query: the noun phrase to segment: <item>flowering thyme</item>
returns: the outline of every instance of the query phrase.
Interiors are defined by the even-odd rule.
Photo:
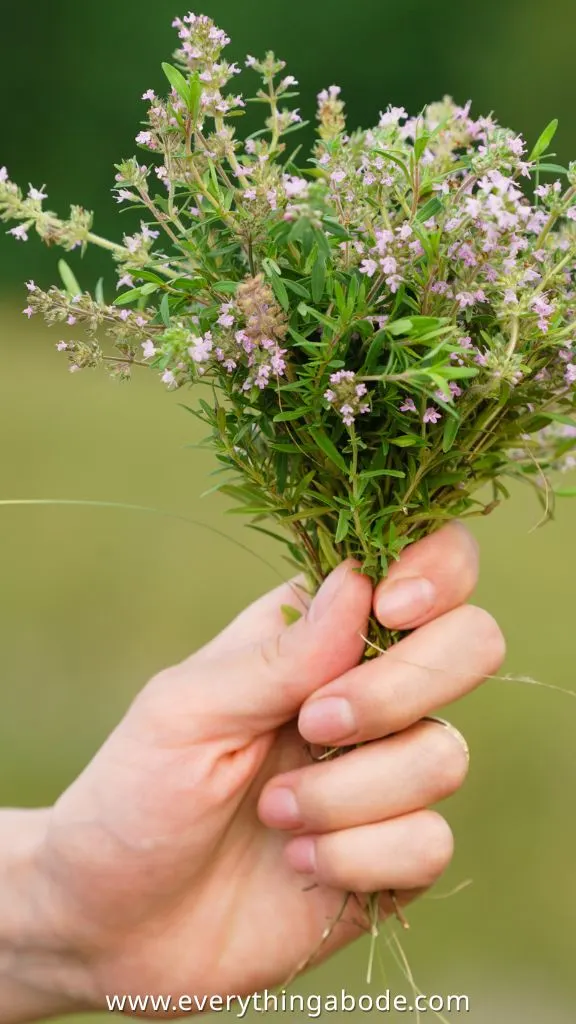
[[[446,97],[412,118],[404,108],[388,106],[369,130],[349,129],[340,88],[334,84],[317,95],[317,137],[310,158],[294,153],[288,137],[305,123],[295,102],[297,81],[274,54],[247,57],[243,67],[222,57],[229,38],[207,16],[191,14],[173,21],[178,40],[172,64],[163,64],[170,88],[166,97],[144,90],[144,119],[135,137],[140,156],[119,162],[113,188],[118,205],[139,210],[140,229],[114,243],[92,232],[92,214],[75,205],[65,220],[48,210],[45,186],[20,190],[0,168],[0,217],[19,244],[36,235],[70,252],[93,244],[110,250],[118,274],[114,294],[107,302],[101,284],[90,295],[64,261],[59,264],[63,287],[42,288],[28,281],[24,316],[41,314],[67,336],[56,341],[72,372],[102,364],[122,379],[137,365],[147,365],[169,390],[208,384],[194,411],[210,426],[225,492],[257,526],[267,517],[282,526],[291,559],[317,582],[346,555],[356,556],[374,579],[403,546],[454,516],[482,515],[507,495],[507,479],[528,481],[549,514],[555,493],[549,474],[574,466],[576,442],[576,164],[563,170],[547,158],[555,121],[530,150],[524,138]],[[237,129],[249,99],[265,107],[262,128],[245,138]],[[260,79],[255,96],[246,97],[235,87],[241,73]],[[487,483],[493,490],[487,501],[478,492]]]

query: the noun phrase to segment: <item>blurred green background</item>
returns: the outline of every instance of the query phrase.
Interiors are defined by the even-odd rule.
[[[207,639],[247,602],[277,582],[277,576],[248,554],[199,527],[145,513],[66,507],[2,507],[0,511],[1,564],[0,803],[35,805],[52,801],[89,759],[147,677]],[[448,713],[472,741],[472,771],[467,789],[445,807],[458,839],[457,856],[439,895],[471,877],[474,884],[446,901],[426,900],[410,911],[412,930],[403,940],[418,986],[427,993],[468,992],[473,1024],[568,1024],[575,1019],[576,824],[574,818],[576,703],[556,691],[495,680]],[[444,0],[321,0],[263,4],[261,0],[206,0],[202,8],[233,36],[233,57],[274,48],[301,82],[303,114],[312,115],[314,93],[334,81],[342,85],[352,124],[371,122],[390,101],[414,110],[447,92],[534,138],[553,115],[561,118],[556,148],[561,162],[576,156],[576,127],[573,120],[575,0],[485,0],[481,5]],[[58,497],[134,502],[214,523],[255,547],[254,537],[222,514],[226,505],[215,496],[200,500],[211,458],[186,446],[198,436],[193,421],[150,375],[124,387],[88,373],[71,377],[53,348],[57,335],[22,317],[27,277],[46,286],[55,279],[56,255],[34,242],[22,245],[0,234],[0,436],[3,498]],[[3,98],[0,158],[17,182],[47,185],[52,210],[74,201],[97,210],[97,230],[117,236],[128,227],[109,194],[114,162],[132,153],[144,89],[163,87],[159,64],[173,50],[172,16],[186,12],[173,2],[101,2],[96,7],[69,0],[4,4],[0,48],[0,94]],[[510,643],[506,672],[534,677],[553,686],[573,689],[574,507],[561,503],[555,524],[531,533],[540,513],[522,492],[511,503],[474,527],[483,552],[483,576],[476,599],[498,617]],[[301,991],[362,990],[366,948],[364,942],[301,982]],[[108,265],[99,253],[81,261],[75,253],[70,260],[83,286],[91,286]],[[409,990],[384,950],[388,976],[374,987]],[[283,572],[278,552],[257,539],[258,550]]]

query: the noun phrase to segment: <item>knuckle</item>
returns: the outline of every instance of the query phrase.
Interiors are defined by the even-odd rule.
[[[343,833],[330,833],[316,837],[316,845],[318,872],[325,884],[340,887],[361,888],[361,870],[360,865],[352,859]]]
[[[419,826],[419,840],[422,853],[422,875],[421,884],[428,886],[433,884],[443,873],[451,862],[454,851],[454,837],[449,825],[443,817],[435,812],[428,811],[422,816]]]
[[[484,670],[488,673],[494,672],[501,666],[506,654],[506,644],[504,636],[498,624],[493,616],[483,608],[473,605],[467,605],[466,611],[470,633],[474,636],[475,644],[482,656]]]

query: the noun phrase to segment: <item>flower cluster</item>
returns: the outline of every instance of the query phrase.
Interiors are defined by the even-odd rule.
[[[531,148],[521,136],[445,97],[413,118],[401,106],[383,108],[376,125],[366,130],[348,128],[341,90],[334,84],[317,95],[316,140],[308,158],[293,149],[288,136],[305,125],[293,101],[298,83],[274,54],[246,57],[243,68],[222,58],[229,37],[206,16],[190,14],[173,22],[179,39],[171,64],[163,64],[169,87],[164,97],[147,88],[145,117],[135,139],[141,155],[118,163],[113,189],[119,205],[138,209],[140,230],[112,242],[92,232],[92,215],[75,205],[66,220],[47,210],[45,187],[21,191],[0,168],[0,215],[17,241],[25,242],[34,231],[46,242],[69,251],[91,244],[109,249],[117,272],[116,294],[107,302],[100,284],[91,296],[64,261],[59,264],[63,287],[43,289],[29,281],[25,316],[37,314],[76,333],[57,342],[73,372],[100,364],[124,378],[138,365],[148,366],[169,389],[210,385],[196,412],[210,427],[221,470],[231,474],[221,487],[255,521],[270,517],[284,528],[291,559],[318,581],[346,554],[357,558],[374,578],[405,544],[453,517],[484,514],[506,496],[508,479],[529,482],[549,514],[554,497],[553,472],[573,466],[576,441],[576,165],[559,166],[548,152],[557,126],[553,121]],[[237,128],[249,99],[264,107],[263,127],[244,137]],[[243,97],[233,86],[240,73],[260,79],[254,96]],[[488,502],[480,488],[491,486]]]
[[[324,396],[328,403],[333,404],[338,410],[342,418],[343,423],[347,426],[352,426],[358,414],[369,413],[370,405],[365,399],[367,392],[367,387],[365,383],[357,381],[356,375],[353,371],[345,370],[340,370],[330,375],[329,380],[331,386],[325,391]]]

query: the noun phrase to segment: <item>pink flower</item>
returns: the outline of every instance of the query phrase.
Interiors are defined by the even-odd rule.
[[[134,288],[134,280],[131,274],[127,273],[119,278],[116,288],[118,291],[121,287],[125,286],[129,288]]]
[[[141,234],[144,241],[150,241],[155,239],[159,237],[159,231],[152,230],[143,222],[141,222]]]
[[[155,93],[153,89],[148,89],[147,91],[142,94],[142,100],[154,101],[155,97]]]
[[[225,327],[229,327],[233,326],[235,319],[233,315],[229,311],[221,314],[218,318],[217,322],[221,325]]]
[[[42,191],[35,188],[30,184],[29,187],[28,198],[40,202],[47,198],[47,194]]]
[[[140,145],[150,146],[154,143],[153,136],[149,130],[139,132],[135,139],[136,143]]]
[[[391,275],[395,274],[397,269],[397,262],[395,258],[391,256],[387,256],[380,261],[380,265],[384,274]]]
[[[430,423],[435,424],[441,417],[441,413],[434,407],[431,406],[426,408],[422,419],[424,423]]]
[[[177,382],[174,373],[170,370],[165,370],[161,376],[162,382],[166,384],[170,388],[175,387]]]
[[[400,120],[405,120],[408,116],[408,112],[402,107],[397,107],[389,106],[385,113],[380,112],[380,118],[378,126],[380,128],[398,124]]]
[[[26,287],[28,291],[28,292],[32,292],[36,291],[37,286],[33,280],[29,280],[31,281],[26,282]]]
[[[77,318],[71,314],[67,317],[66,323],[70,326],[74,325],[77,321]]]
[[[294,176],[284,175],[283,180],[284,187],[286,194],[289,198],[300,197],[306,194],[308,190],[308,182],[302,178]]]
[[[211,335],[207,334],[203,337],[197,337],[193,339],[193,343],[188,349],[189,354],[194,362],[199,363],[207,361],[212,350],[212,342]]]
[[[359,268],[361,273],[366,274],[370,278],[375,274],[378,269],[378,263],[373,259],[369,258],[363,260]]]
[[[143,355],[143,359],[152,359],[157,352],[156,348],[151,340],[147,340],[141,344]]]
[[[35,312],[33,308],[34,307],[28,306],[22,311],[24,315],[25,315],[30,319],[33,314]]]
[[[406,398],[401,406],[399,407],[401,412],[417,412],[416,406],[412,398]]]
[[[68,349],[68,345],[64,340],[60,340],[55,346],[58,351],[63,351]]]
[[[5,183],[8,179],[8,174],[6,166],[2,166],[0,169],[0,183]]]
[[[350,426],[354,423],[354,410],[352,406],[346,403],[340,407],[340,412],[342,416],[343,421],[345,425]]]
[[[22,224],[20,224],[15,227],[9,230],[7,233],[12,235],[18,240],[25,242],[28,240],[28,230],[26,226]]]

